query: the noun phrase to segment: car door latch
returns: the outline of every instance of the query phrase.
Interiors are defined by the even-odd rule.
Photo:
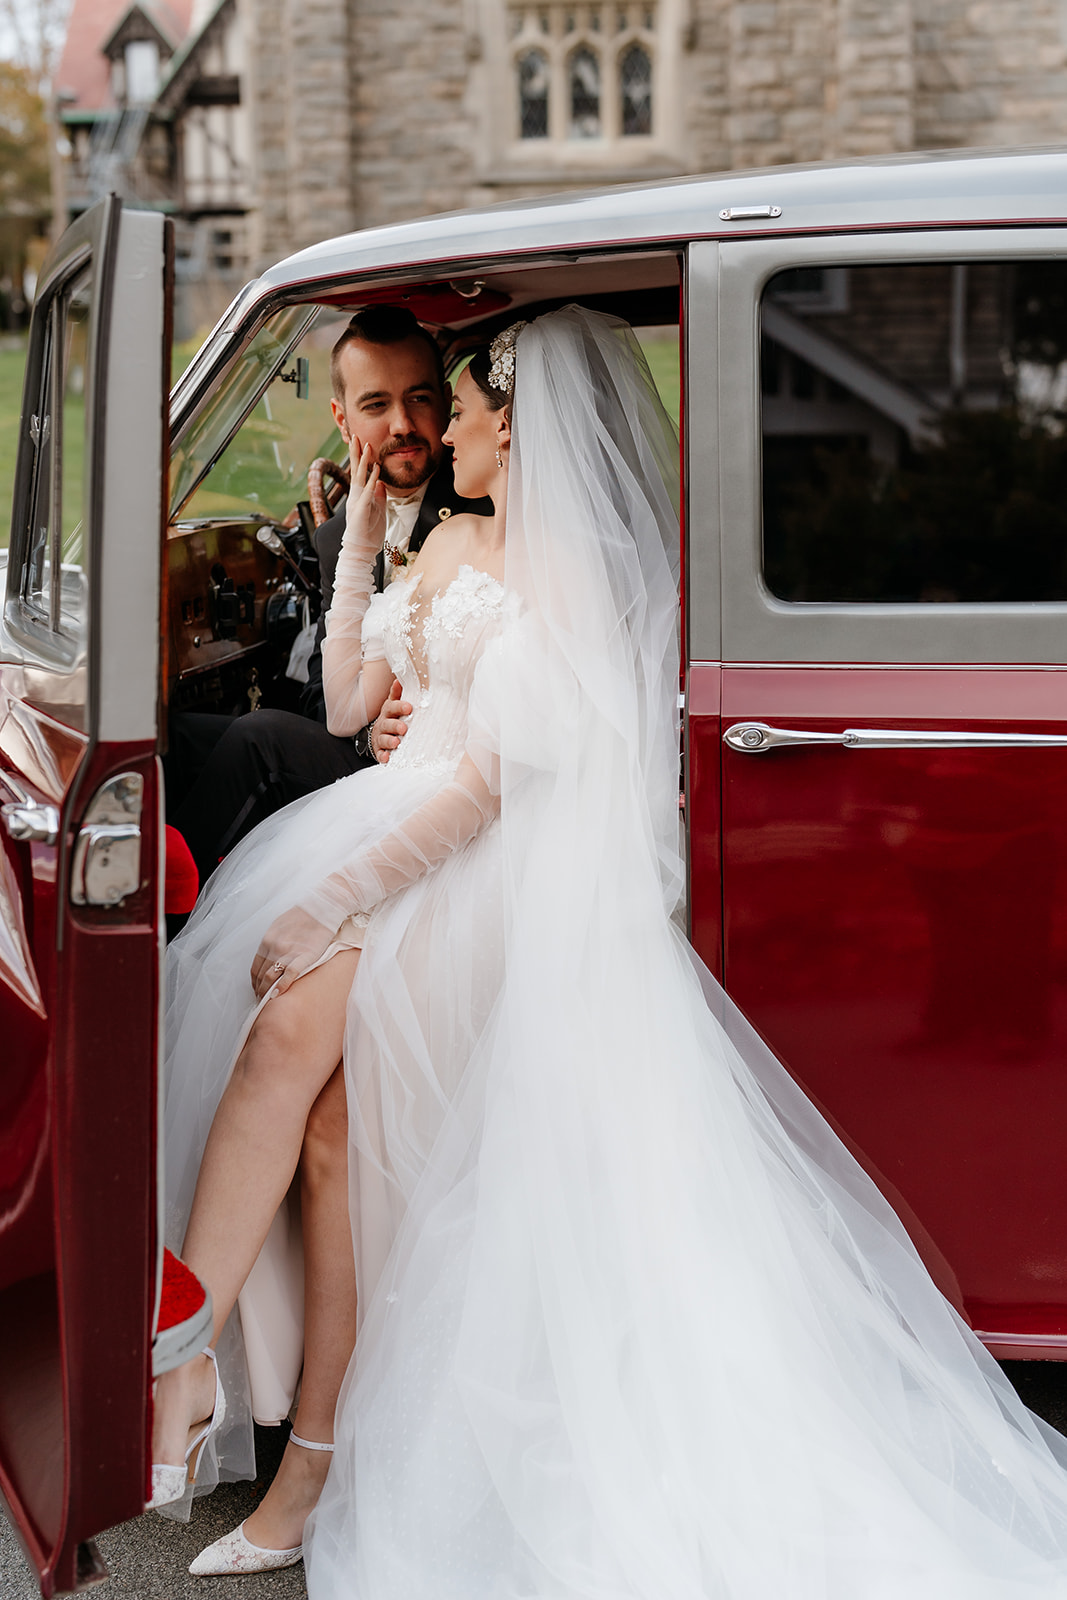
[[[75,905],[116,907],[139,887],[141,875],[141,816],[143,797],[143,777],[136,772],[124,772],[110,779],[95,793],[76,835],[73,849],[70,896]]]

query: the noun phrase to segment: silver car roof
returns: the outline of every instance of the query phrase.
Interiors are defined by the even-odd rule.
[[[674,179],[512,201],[367,229],[330,239],[294,254],[268,270],[244,292],[251,298],[347,274],[547,250],[656,242],[757,231],[763,233],[873,227],[1067,220],[1067,148],[1031,149],[1022,151],[940,152],[763,169]],[[780,216],[740,222],[723,221],[720,211],[760,205],[780,207]]]

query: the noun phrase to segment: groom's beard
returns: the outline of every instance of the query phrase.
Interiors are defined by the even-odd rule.
[[[403,491],[416,489],[434,475],[437,464],[428,441],[423,436],[414,433],[404,436],[395,436],[384,445],[379,452],[380,478],[387,487]],[[410,450],[419,452],[396,459],[391,459],[399,452]]]

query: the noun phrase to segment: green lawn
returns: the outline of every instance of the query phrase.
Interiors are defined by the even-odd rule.
[[[0,546],[7,547],[17,452],[18,433],[25,354],[24,348],[0,348]]]
[[[665,408],[677,425],[680,418],[680,395],[679,348],[677,334],[672,331],[668,336],[654,333],[640,335],[640,341],[653,378]]]
[[[8,546],[18,442],[18,432],[25,361],[25,341],[16,346],[14,340],[5,338],[0,345],[0,549]],[[81,413],[80,397],[69,394],[67,403],[65,460],[69,474],[64,491],[64,526],[69,535],[71,523],[80,515],[80,496],[74,482],[80,478],[81,425],[76,423],[72,439],[71,424]],[[198,347],[198,340],[173,346],[172,368],[175,379],[189,364]]]

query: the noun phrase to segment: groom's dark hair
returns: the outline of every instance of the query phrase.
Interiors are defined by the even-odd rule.
[[[331,385],[334,397],[343,406],[345,397],[343,380],[340,368],[340,355],[347,345],[358,340],[381,346],[387,346],[415,338],[422,340],[432,352],[438,388],[443,395],[445,387],[445,374],[442,353],[436,341],[427,329],[423,327],[408,308],[391,305],[379,305],[365,308],[353,316],[333,347],[330,362]]]

